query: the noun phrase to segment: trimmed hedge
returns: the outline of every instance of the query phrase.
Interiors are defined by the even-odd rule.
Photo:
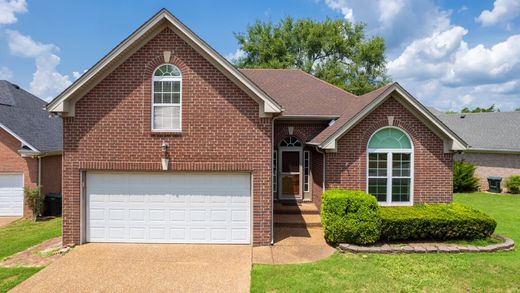
[[[344,243],[349,243],[362,245],[371,244],[379,240],[381,228],[381,220],[377,201],[374,196],[368,194],[362,191],[356,191],[335,189],[331,189],[324,192],[322,200],[322,207],[321,216],[322,224],[326,241],[331,244]]]
[[[381,239],[386,240],[432,239],[436,240],[459,239],[476,239],[490,237],[496,228],[496,221],[486,214],[477,210],[458,204],[432,204],[407,207],[381,207],[380,212],[382,222],[381,235]]]

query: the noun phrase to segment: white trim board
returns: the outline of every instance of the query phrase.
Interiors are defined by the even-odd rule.
[[[32,150],[36,152],[39,152],[39,150],[30,144],[7,127],[1,123],[0,124],[0,128],[1,128],[7,132],[18,140],[24,145],[28,147]]]
[[[87,92],[100,82],[105,77],[120,64],[124,62],[128,57],[148,41],[165,28],[169,27],[178,35],[238,86],[259,104],[259,116],[265,117],[275,113],[281,113],[283,108],[224,58],[176,18],[167,9],[162,9],[154,16],[139,28],[104,57],[47,105],[46,109],[50,112],[59,113],[63,116],[69,116],[73,118],[75,109],[74,104],[78,100]]]
[[[444,124],[434,115],[428,110],[403,88],[398,83],[394,83],[346,123],[338,129],[335,132],[319,145],[319,147],[327,151],[332,152],[336,151],[337,141],[339,139],[360,122],[385,101],[392,96],[395,99],[411,112],[431,130],[444,140],[445,146],[445,152],[466,150],[467,144]]]

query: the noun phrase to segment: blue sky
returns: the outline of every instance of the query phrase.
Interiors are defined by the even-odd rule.
[[[286,16],[311,18],[319,20],[327,18],[344,18],[367,23],[367,34],[383,36],[387,43],[387,55],[389,74],[425,104],[445,110],[457,110],[465,106],[487,106],[494,103],[503,110],[512,110],[520,106],[520,0],[489,0],[485,1],[445,0],[315,0],[251,1],[184,1],[170,0],[128,1],[0,0],[0,79],[9,79],[48,101],[160,9],[164,7],[168,9],[224,56],[230,58],[241,51],[232,33],[244,31],[247,25],[258,19],[276,21]]]

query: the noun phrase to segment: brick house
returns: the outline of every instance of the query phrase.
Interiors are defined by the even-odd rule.
[[[465,113],[461,114],[446,114],[433,110],[432,112],[449,127],[467,142],[468,146],[464,153],[455,154],[454,160],[458,161],[462,160],[472,163],[477,167],[475,171],[475,176],[479,177],[480,186],[480,190],[485,191],[489,191],[488,177],[497,176],[502,178],[501,187],[502,191],[507,191],[505,184],[505,180],[513,175],[520,175],[520,112]]]
[[[41,186],[41,192],[45,195],[51,193],[61,193],[61,178],[62,126],[61,119],[57,117],[51,117],[45,109],[46,102],[40,99],[8,81],[2,80],[0,84],[0,216],[16,216],[32,217],[32,212],[24,203],[24,187],[34,187]]]
[[[452,197],[451,168],[453,152],[465,149],[465,143],[400,86],[396,82],[361,97],[351,94],[298,70],[238,70],[166,10],[161,10],[46,106],[49,111],[63,116],[64,146],[63,176],[64,244],[95,242],[193,243],[233,243],[269,245],[273,236],[273,201],[308,201],[320,206],[322,189],[338,187],[366,190],[375,195],[382,205],[409,205],[422,202],[450,202]]]

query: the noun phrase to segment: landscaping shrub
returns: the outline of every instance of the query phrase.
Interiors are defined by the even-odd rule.
[[[407,207],[382,207],[380,213],[382,221],[381,235],[381,239],[386,240],[402,240],[425,239],[439,240],[456,239],[474,239],[485,238],[491,236],[496,226],[496,221],[486,214],[477,210],[458,204],[432,204]]]
[[[335,189],[324,191],[322,202],[322,210],[321,215],[325,238],[327,242],[332,244],[345,243],[357,244],[362,245],[371,244],[379,240],[381,228],[381,220],[377,201],[374,196],[368,194],[362,191],[358,191]]]
[[[468,163],[462,160],[463,161],[455,161],[453,164],[453,188],[454,192],[469,192],[476,191],[479,186],[479,181],[478,177],[473,176],[476,169],[476,166],[470,163]]]
[[[44,199],[44,195],[41,192],[41,187],[37,186],[39,187],[25,187],[24,190],[25,199],[27,204],[31,210],[33,215],[33,221],[36,221],[37,217],[41,215],[43,208]]]
[[[510,177],[509,177],[506,182],[506,186],[511,194],[520,194],[520,175],[514,175]]]

